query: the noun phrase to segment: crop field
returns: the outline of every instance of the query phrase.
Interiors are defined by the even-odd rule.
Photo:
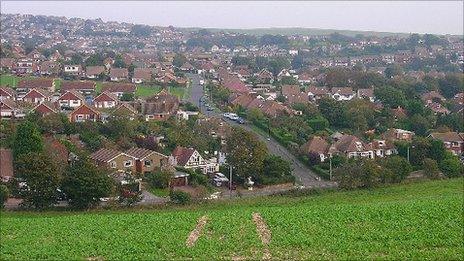
[[[128,209],[123,211],[57,212],[34,213],[28,212],[3,212],[1,219],[1,239],[0,260],[53,259],[66,260],[87,259],[110,260],[143,259],[215,259],[219,258],[234,259],[255,259],[269,258],[292,259],[431,259],[454,260],[463,258],[462,245],[463,224],[462,215],[463,193],[463,178],[406,184],[372,190],[325,192],[316,195],[301,197],[280,196],[263,198],[250,198],[199,205],[153,210]]]

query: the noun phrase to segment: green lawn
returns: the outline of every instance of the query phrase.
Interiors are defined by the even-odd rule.
[[[163,197],[168,197],[169,195],[169,189],[162,189],[152,188],[151,187],[150,192],[156,196]]]
[[[136,96],[141,97],[147,97],[153,95],[157,93],[161,90],[161,86],[155,85],[154,86],[148,85],[138,85],[137,87]],[[172,94],[180,98],[180,99],[187,98],[186,95],[188,93],[184,87],[168,87],[168,91]]]
[[[19,81],[18,77],[17,77],[13,75],[6,74],[2,74],[1,76],[0,74],[0,86],[5,86],[7,85],[11,87],[11,88],[15,88],[17,85]]]
[[[35,260],[39,259],[72,260],[94,259],[103,260],[142,260],[229,259],[261,259],[267,248],[272,258],[290,260],[311,259],[315,260],[340,259],[358,260],[363,259],[417,259],[463,260],[462,244],[463,224],[462,214],[463,194],[463,178],[447,180],[420,182],[370,190],[327,192],[307,197],[281,197],[251,198],[168,209],[150,210],[129,209],[125,211],[51,212],[32,213],[28,212],[2,212],[0,232],[1,239],[0,260]],[[271,238],[268,247],[262,244],[251,215],[259,212],[270,231]],[[207,215],[209,219],[193,247],[186,247],[186,240],[202,215]]]
[[[55,89],[58,90],[60,90],[61,86],[62,80],[58,78],[55,78],[54,81],[55,85]]]

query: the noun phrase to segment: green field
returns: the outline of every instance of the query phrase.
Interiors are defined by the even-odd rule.
[[[1,76],[0,74],[0,86],[7,86],[7,85],[12,88],[15,88],[17,85],[19,81],[18,77],[17,77],[13,75],[6,74],[2,74]]]
[[[317,195],[302,197],[283,197],[251,198],[228,202],[157,210],[95,211],[83,213],[70,213],[50,212],[40,213],[18,212],[3,212],[1,220],[1,260],[26,260],[37,259],[73,260],[92,259],[98,260],[157,259],[195,259],[208,260],[221,258],[232,259],[261,259],[268,249],[272,258],[292,260],[299,259],[348,259],[352,260],[367,259],[424,259],[463,260],[462,244],[463,224],[462,215],[463,193],[463,178],[448,180],[423,182],[376,189],[347,192],[327,192]],[[268,247],[262,244],[251,216],[255,212],[260,213],[271,233],[271,239]],[[209,219],[193,247],[186,247],[186,240],[202,215],[206,215]]]
[[[139,97],[147,97],[153,95],[157,93],[161,90],[161,86],[138,85],[137,87],[136,96]],[[168,92],[180,98],[181,99],[187,98],[188,93],[184,87],[168,87]]]

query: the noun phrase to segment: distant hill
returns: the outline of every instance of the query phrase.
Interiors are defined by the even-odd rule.
[[[177,29],[187,32],[201,30],[199,29],[204,29],[208,30],[212,32],[221,32],[219,31],[234,33],[243,33],[260,36],[265,34],[282,35],[293,35],[297,34],[310,36],[323,35],[328,35],[333,33],[337,33],[342,34],[348,36],[356,36],[357,34],[361,34],[367,36],[375,36],[382,37],[393,36],[406,37],[411,34],[405,33],[379,32],[373,31],[366,31],[344,30],[328,29],[306,28],[293,27],[291,28],[267,28],[245,29],[231,29],[209,28],[199,28],[195,27],[189,28],[181,28],[177,27]]]

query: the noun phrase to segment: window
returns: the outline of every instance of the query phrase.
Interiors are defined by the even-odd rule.
[[[74,104],[78,104],[81,102],[78,100],[73,100],[72,103]]]
[[[117,166],[115,161],[111,161],[113,162],[110,162],[110,167],[112,168],[116,168]]]
[[[131,167],[132,165],[132,160],[128,160],[124,162],[124,166],[127,167]]]
[[[151,166],[151,160],[145,160],[144,163],[145,166]]]

